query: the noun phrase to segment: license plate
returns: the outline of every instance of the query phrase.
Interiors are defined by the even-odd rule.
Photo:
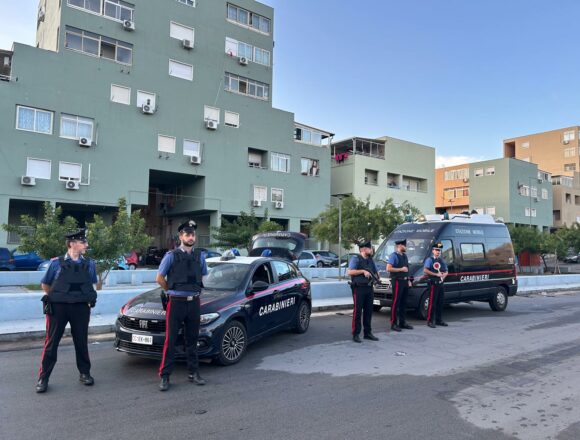
[[[380,300],[374,300],[373,303],[375,305],[381,305]]]
[[[153,337],[151,336],[142,335],[132,334],[132,342],[134,343],[148,345],[152,345],[153,343]]]

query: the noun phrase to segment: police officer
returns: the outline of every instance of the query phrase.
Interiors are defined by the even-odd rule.
[[[391,308],[391,330],[399,332],[403,329],[413,329],[413,327],[406,322],[406,306],[408,293],[408,289],[412,284],[409,275],[409,266],[406,254],[406,239],[395,241],[395,251],[389,257],[387,263],[387,270],[390,274],[390,277],[392,281],[393,297]]]
[[[429,290],[429,304],[427,312],[427,318],[428,326],[436,329],[436,325],[443,326],[449,326],[442,319],[442,315],[444,299],[444,288],[443,284],[448,272],[447,266],[441,255],[443,243],[434,243],[432,250],[432,256],[426,259],[424,265],[424,273],[428,276]]]
[[[165,290],[168,296],[168,301],[166,311],[166,331],[161,364],[159,370],[160,381],[159,388],[163,392],[169,389],[169,377],[173,371],[174,363],[175,342],[180,328],[184,323],[184,333],[186,345],[186,355],[189,374],[188,380],[198,385],[205,385],[206,381],[200,377],[197,350],[200,320],[200,294],[203,286],[202,281],[202,276],[207,275],[207,267],[205,259],[205,253],[198,248],[194,249],[196,237],[195,232],[197,225],[192,219],[178,226],[179,237],[181,244],[177,249],[168,252],[161,261],[156,279],[157,283]]]
[[[50,375],[57,361],[57,351],[67,323],[70,323],[71,331],[75,349],[77,367],[80,373],[79,381],[85,385],[90,386],[94,384],[94,380],[90,373],[91,364],[88,349],[88,329],[90,317],[90,309],[96,305],[97,293],[94,286],[97,282],[96,267],[94,260],[83,256],[88,247],[84,228],[76,232],[66,235],[67,253],[63,256],[52,259],[47,271],[41,281],[41,286],[45,293],[43,299],[46,318],[46,336],[36,388],[37,394],[46,392]]]
[[[353,293],[353,300],[354,304],[352,326],[352,333],[353,341],[357,343],[362,343],[359,335],[361,330],[361,316],[363,321],[364,333],[364,338],[373,341],[378,341],[378,338],[373,335],[371,327],[373,308],[373,292],[372,283],[373,277],[378,278],[378,274],[377,269],[371,256],[371,242],[366,240],[361,240],[358,244],[360,254],[351,258],[349,264],[347,273],[351,278],[351,286]]]

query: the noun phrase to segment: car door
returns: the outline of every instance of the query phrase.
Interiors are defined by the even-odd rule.
[[[257,281],[262,281],[268,284],[267,288],[261,291],[251,292],[248,295],[246,304],[249,305],[249,315],[250,321],[248,327],[250,337],[258,335],[267,331],[270,327],[271,317],[274,299],[274,276],[269,262],[258,265],[254,270],[250,280],[249,289]]]
[[[294,318],[298,305],[300,290],[302,283],[299,282],[297,273],[291,265],[283,261],[272,261],[272,265],[274,269],[276,280],[275,290],[273,291],[275,312],[273,315],[272,326],[284,325]]]

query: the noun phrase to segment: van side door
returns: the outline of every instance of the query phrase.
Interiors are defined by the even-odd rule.
[[[461,265],[459,273],[459,280],[461,287],[460,296],[462,300],[480,299],[484,299],[488,298],[490,290],[489,275],[489,267],[486,255],[486,246],[483,239],[474,237],[462,241],[459,246],[461,256],[460,261]]]
[[[439,240],[443,245],[442,256],[448,267],[448,275],[444,282],[445,296],[445,300],[448,302],[453,302],[460,296],[461,282],[460,284],[456,268],[457,266],[455,252],[452,239],[441,239]]]

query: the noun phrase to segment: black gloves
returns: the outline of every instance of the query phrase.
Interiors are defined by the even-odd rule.
[[[43,303],[43,314],[47,315],[51,315],[53,314],[52,307],[51,302],[50,304],[49,298],[47,294],[45,294],[41,299],[41,300]]]
[[[166,311],[168,302],[168,298],[169,299],[165,291],[163,289],[160,294],[161,302],[162,302],[163,310]]]
[[[90,302],[89,303],[90,308],[94,308],[96,305],[96,299]]]

